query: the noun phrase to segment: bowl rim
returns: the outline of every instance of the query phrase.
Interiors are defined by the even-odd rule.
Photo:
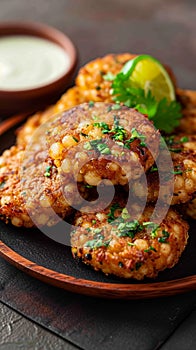
[[[66,51],[70,59],[70,67],[59,77],[54,80],[50,83],[42,85],[38,87],[21,90],[8,90],[0,89],[0,94],[1,98],[6,97],[14,98],[17,97],[22,96],[25,98],[39,94],[41,95],[45,93],[45,90],[52,90],[56,85],[60,85],[73,74],[75,70],[78,63],[78,52],[75,46],[70,37],[54,27],[51,26],[44,23],[32,21],[21,21],[23,22],[15,21],[5,21],[0,23],[0,38],[5,36],[18,35],[22,35],[33,36],[45,39],[57,44],[65,51]]]

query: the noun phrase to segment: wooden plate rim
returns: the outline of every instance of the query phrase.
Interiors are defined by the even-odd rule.
[[[167,296],[187,292],[192,290],[196,290],[196,275],[186,277],[169,281],[140,284],[123,284],[98,282],[89,280],[81,279],[60,273],[36,264],[17,253],[0,240],[0,256],[19,269],[42,281],[52,285],[72,292],[99,297],[112,298],[134,299],[145,298],[151,298],[163,296]],[[25,115],[16,115],[4,121],[0,124],[0,136],[11,128],[16,125],[24,119],[25,119]]]
[[[113,298],[149,298],[182,293],[187,291],[196,290],[196,275],[190,276],[183,278],[169,281],[139,284],[123,284],[98,282],[94,281],[76,278],[75,277],[60,273],[36,264],[17,253],[1,241],[0,242],[0,255],[12,264],[21,270],[38,279],[45,282],[69,291],[88,295]]]

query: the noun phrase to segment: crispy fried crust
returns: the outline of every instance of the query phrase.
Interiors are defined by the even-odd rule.
[[[24,193],[22,192],[20,180],[19,171],[20,163],[23,157],[24,153],[24,149],[21,147],[12,146],[9,150],[6,150],[0,158],[0,216],[6,223],[10,220],[13,225],[18,226],[32,227],[33,223],[29,216],[25,207],[24,199],[23,197]]]
[[[83,208],[83,214],[79,213],[76,215],[73,230],[71,234],[71,243],[73,256],[80,259],[86,264],[92,266],[96,271],[100,270],[107,274],[112,274],[124,278],[133,278],[141,281],[144,277],[155,278],[159,272],[167,268],[171,268],[176,264],[186,245],[188,236],[188,225],[175,210],[170,209],[166,217],[159,225],[157,229],[153,231],[152,227],[147,230],[145,226],[138,227],[132,236],[129,231],[121,231],[120,226],[130,221],[130,219],[122,220],[122,215],[118,209],[114,212],[117,219],[110,223],[108,221],[108,215],[111,211],[111,206],[102,212],[97,211],[93,214],[86,214],[85,210],[89,208]],[[145,222],[149,222],[153,211],[153,206],[148,206],[139,220],[140,225]],[[129,208],[130,212],[133,213],[133,208]]]
[[[52,165],[51,160],[42,158],[40,164],[35,161],[32,168],[28,172],[28,178],[22,177],[21,169],[26,153],[24,149],[18,146],[13,146],[10,150],[6,150],[0,158],[0,218],[7,223],[10,221],[14,226],[31,227],[37,225],[41,226],[47,224],[49,227],[58,221],[57,217],[54,218],[47,210],[51,206],[55,212],[61,217],[66,217],[72,213],[72,209],[64,199],[61,189],[61,182],[58,176],[56,168],[52,170],[50,178],[44,176],[47,167]],[[30,212],[30,208],[27,202],[34,203],[34,207],[32,209],[35,213]],[[40,166],[43,168],[42,175],[40,177]],[[39,158],[39,151],[35,156]]]
[[[1,203],[0,210],[1,215],[5,220],[10,219],[15,226],[32,226],[32,221],[37,225],[53,225],[58,221],[54,213],[65,219],[71,212],[70,205],[80,203],[81,198],[78,194],[76,181],[82,184],[86,183],[90,185],[97,185],[101,180],[106,178],[116,184],[125,184],[130,177],[137,178],[153,164],[154,159],[147,147],[141,145],[141,141],[137,138],[129,144],[129,149],[125,148],[123,143],[132,136],[131,132],[132,128],[145,137],[145,141],[154,151],[155,159],[158,153],[158,143],[159,137],[152,124],[141,114],[124,106],[113,111],[113,104],[97,103],[93,106],[86,103],[70,110],[54,118],[35,133],[31,144],[25,149],[19,146],[15,146],[5,152],[1,158],[1,164],[0,181],[1,185],[0,194]],[[111,130],[116,127],[126,130],[126,136],[121,145],[112,137],[118,135],[114,132],[105,134],[97,124],[107,121],[107,127]],[[120,157],[121,164],[117,165]],[[52,207],[54,214],[50,211]],[[115,153],[120,152],[120,156]],[[30,221],[28,213],[32,219]]]
[[[174,175],[174,181],[169,181],[167,173],[165,176],[165,181],[163,177],[161,192],[160,190],[159,181],[159,175],[158,171],[154,171],[150,170],[147,175],[148,191],[148,196],[147,201],[152,203],[157,201],[159,196],[163,202],[168,200],[167,191],[169,188],[171,191],[174,184],[173,198],[171,204],[174,205],[187,202],[194,198],[196,193],[196,136],[189,136],[182,134],[173,138],[172,144],[168,145],[169,149],[170,150],[174,168],[170,170]],[[143,198],[145,191],[143,181],[133,182],[133,190],[137,198]],[[162,174],[164,177],[164,164],[162,164]],[[187,142],[182,142],[179,140],[183,140],[187,138]]]
[[[177,132],[179,132],[187,134],[195,134],[196,132],[196,91],[188,90],[177,89],[177,98],[180,102],[181,103],[183,108],[182,111],[183,116],[180,121],[180,125],[178,129],[177,128]]]
[[[137,178],[152,165],[158,154],[159,137],[158,133],[148,119],[133,109],[128,108],[124,106],[117,106],[119,109],[113,109],[113,104],[96,102],[92,105],[87,103],[78,106],[64,113],[57,123],[51,124],[51,129],[53,132],[49,135],[57,142],[61,142],[62,154],[57,161],[61,161],[66,158],[66,164],[75,158],[73,169],[78,176],[77,181],[86,183],[95,186],[99,184],[101,180],[106,179],[110,180],[115,185],[122,185],[126,184],[128,180]],[[129,143],[133,130],[145,138],[145,146],[138,137]],[[64,145],[68,138],[71,139],[73,148],[67,153],[67,149]],[[63,130],[61,125],[63,122]]]

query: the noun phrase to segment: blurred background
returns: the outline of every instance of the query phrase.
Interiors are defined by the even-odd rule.
[[[44,22],[57,28],[69,35],[74,42],[78,49],[80,58],[80,66],[92,59],[99,56],[114,52],[148,53],[156,57],[165,63],[169,64],[173,69],[177,77],[180,87],[185,88],[196,89],[195,75],[196,67],[196,0],[190,0],[90,0],[33,0],[29,1],[25,0],[0,0],[0,22],[9,20],[32,21]]]

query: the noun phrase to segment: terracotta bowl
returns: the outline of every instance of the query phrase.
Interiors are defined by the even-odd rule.
[[[39,87],[26,90],[8,91],[4,90],[0,90],[0,116],[6,116],[17,113],[33,112],[43,108],[47,105],[54,103],[66,89],[71,84],[77,64],[77,52],[71,40],[64,34],[56,29],[40,23],[28,22],[5,22],[0,25],[0,37],[11,35],[27,35],[34,36],[49,40],[57,44],[66,51],[70,58],[70,68],[62,76],[51,83]]]

